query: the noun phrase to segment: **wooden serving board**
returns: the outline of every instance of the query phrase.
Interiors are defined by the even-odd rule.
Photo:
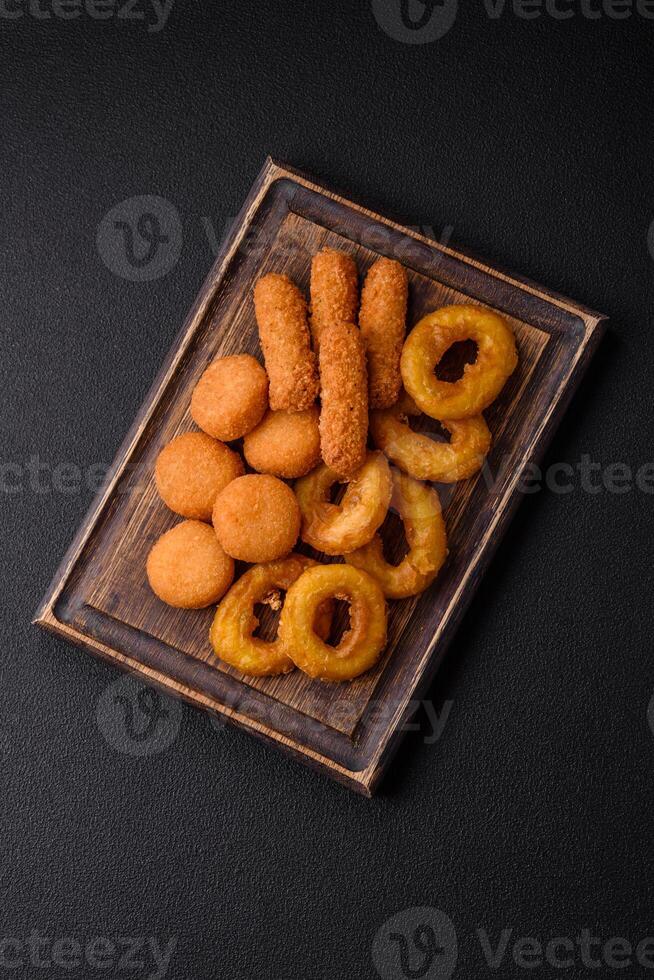
[[[324,189],[297,172],[268,160],[256,181],[180,333],[117,456],[109,479],[95,500],[36,615],[36,622],[193,704],[218,713],[367,795],[373,792],[398,743],[405,724],[431,679],[521,496],[520,487],[526,464],[538,461],[600,339],[603,317],[551,292],[439,244]],[[257,278],[270,270],[286,272],[308,294],[311,257],[326,244],[353,253],[362,274],[380,254],[396,258],[408,268],[410,283],[409,327],[435,307],[452,303],[482,303],[502,313],[514,328],[520,357],[518,368],[486,415],[494,440],[485,468],[476,478],[440,489],[449,539],[450,557],[434,585],[419,598],[389,604],[389,644],[377,668],[350,684],[332,685],[313,681],[299,671],[277,678],[249,679],[215,659],[207,638],[213,612],[169,609],[150,592],[145,575],[146,556],[155,539],[179,520],[158,499],[152,477],[159,449],[175,435],[194,427],[189,414],[190,393],[207,364],[217,356],[246,351],[260,357],[251,291]],[[384,532],[391,550],[399,551],[402,536],[399,521],[391,517]],[[275,626],[268,620],[262,628],[270,635]]]

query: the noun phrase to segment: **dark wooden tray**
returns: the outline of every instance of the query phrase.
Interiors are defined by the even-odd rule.
[[[406,721],[433,678],[455,630],[519,500],[519,485],[526,463],[538,461],[600,339],[603,317],[551,292],[428,239],[331,192],[293,170],[268,160],[256,181],[180,333],[117,456],[110,478],[97,496],[37,613],[34,621],[201,708],[217,712],[363,793],[371,795],[398,744]],[[355,254],[362,273],[380,254],[397,258],[408,268],[410,279],[409,325],[437,306],[455,302],[485,303],[507,317],[516,333],[520,365],[486,416],[494,438],[486,469],[477,477],[447,489],[443,497],[450,550],[449,560],[434,585],[419,598],[391,604],[388,647],[377,669],[348,685],[329,685],[311,680],[298,671],[280,678],[249,679],[216,660],[206,639],[213,611],[179,611],[164,606],[150,592],[144,574],[145,557],[155,539],[178,520],[158,501],[152,476],[156,453],[176,434],[193,426],[188,411],[191,390],[207,364],[218,355],[244,351],[260,354],[252,301],[252,285],[266,270],[284,271],[307,290],[312,254],[328,244]]]

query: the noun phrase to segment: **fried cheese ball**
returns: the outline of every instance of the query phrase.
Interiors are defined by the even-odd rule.
[[[218,358],[209,365],[194,388],[191,399],[191,416],[201,430],[213,437],[223,441],[231,441],[242,437],[259,423],[268,406],[268,379],[265,371],[255,358],[246,353]]]
[[[305,475],[317,465],[320,459],[319,413],[315,405],[301,412],[269,411],[257,427],[245,437],[243,447],[244,454],[250,466],[257,471],[288,479],[294,479]]]
[[[310,295],[311,301],[310,325],[314,348],[318,353],[322,329],[331,323],[356,322],[358,305],[358,272],[356,263],[352,256],[344,252],[326,248],[314,256],[311,265]]]
[[[161,536],[148,554],[146,570],[149,583],[154,593],[164,602],[173,607],[193,609],[203,608],[217,602],[231,585],[234,575],[234,562],[221,547],[211,526],[196,520],[187,520],[178,524]]]
[[[188,432],[178,436],[165,446],[159,454],[155,467],[155,477],[157,489],[162,500],[170,509],[184,517],[207,521],[211,520],[214,501],[219,492],[231,481],[244,473],[244,466],[240,456],[222,443],[201,432]]]
[[[253,564],[272,561],[286,557],[291,551],[299,535],[301,519],[299,506],[293,491],[279,479],[271,475],[249,474],[230,482],[217,497],[213,508],[213,524],[216,536],[225,552],[233,558]]]
[[[359,330],[352,323],[337,323],[326,326],[322,332],[319,361],[320,369],[321,396],[320,431],[321,455],[328,467],[344,479],[352,476],[363,464],[366,458],[366,445],[368,429],[368,392],[365,347]]]
[[[318,392],[318,374],[315,354],[311,350],[309,329],[307,322],[307,304],[301,292],[287,276],[271,273],[259,279],[254,290],[254,302],[260,340],[269,379],[269,393],[270,407],[274,410],[303,411],[315,402]]]
[[[400,369],[400,358],[405,337],[408,296],[408,279],[406,270],[399,262],[383,257],[373,264],[367,274],[362,291],[359,324],[366,348],[368,361],[369,398],[371,408],[378,409],[390,407],[397,401],[402,385]]]

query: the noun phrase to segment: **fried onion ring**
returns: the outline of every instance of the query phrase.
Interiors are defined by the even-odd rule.
[[[281,601],[278,590],[286,591],[306,569],[317,564],[312,559],[293,553],[288,558],[252,567],[235,583],[219,605],[210,629],[210,641],[217,657],[246,674],[256,676],[267,676],[286,673],[294,669],[295,665],[286,653],[284,644],[278,635],[276,640],[269,642],[252,635],[260,623],[253,610],[256,604],[268,602],[276,609]],[[331,626],[332,604],[326,604],[316,608],[313,628],[319,636],[327,638]]]
[[[375,445],[404,472],[417,479],[445,483],[453,483],[470,477],[479,471],[491,446],[491,434],[482,414],[467,419],[440,421],[440,425],[450,433],[450,442],[438,442],[426,435],[412,431],[405,418],[420,415],[420,410],[405,392],[396,405],[388,409],[371,413],[370,420],[370,432]]]
[[[296,482],[295,491],[302,516],[301,539],[318,550],[330,555],[344,555],[361,547],[370,541],[386,516],[392,493],[392,484],[390,468],[386,459],[381,453],[369,452],[363,465],[347,483],[347,489],[339,504],[329,502],[330,490],[335,483],[342,482],[340,477],[324,464]]]
[[[279,634],[289,655],[298,667],[310,676],[326,681],[338,681],[351,680],[373,667],[386,643],[387,616],[384,595],[378,583],[363,571],[345,563],[313,566],[303,573],[288,590],[280,619]],[[335,598],[344,600],[350,603],[350,630],[346,632],[337,647],[330,646],[316,635],[313,625],[318,608],[322,603]]]
[[[369,544],[345,557],[346,562],[366,572],[378,581],[386,597],[400,600],[421,593],[434,581],[447,557],[447,538],[439,499],[436,491],[394,468],[393,473],[393,497],[390,506],[396,509],[403,522],[409,551],[398,565],[389,564],[384,558],[382,538],[377,534]]]
[[[514,337],[506,321],[492,310],[472,305],[454,305],[439,309],[423,318],[413,329],[406,340],[401,357],[401,373],[405,388],[423,412],[435,419],[461,419],[475,416],[492,403],[517,365],[518,357]],[[462,377],[454,382],[441,381],[435,376],[434,371],[445,353],[454,343],[471,339],[477,344],[478,354],[474,363],[465,365]]]

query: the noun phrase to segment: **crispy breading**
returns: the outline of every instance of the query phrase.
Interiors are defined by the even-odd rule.
[[[225,552],[233,558],[251,563],[274,561],[287,556],[297,541],[300,529],[300,509],[294,493],[286,483],[271,475],[248,474],[232,481],[218,495],[214,505],[212,521],[217,538]]]
[[[203,432],[187,432],[176,437],[164,447],[157,457],[155,468],[155,480],[160,497],[171,510],[185,517],[200,520],[210,521],[215,497],[230,481],[244,474],[244,466],[241,457],[223,443],[212,438]]]
[[[271,273],[258,280],[254,290],[255,310],[262,350],[269,379],[269,403],[272,410],[302,411],[313,405],[318,393],[318,376],[316,356],[311,349],[307,317],[307,304],[300,291],[287,276]]]
[[[191,416],[200,429],[216,439],[227,442],[241,438],[259,423],[268,406],[268,377],[261,364],[253,357],[247,354],[224,356],[213,361],[204,372],[193,390],[191,400]]]
[[[399,262],[386,258],[380,258],[369,270],[362,291],[359,324],[366,347],[368,363],[370,407],[377,409],[390,407],[397,401],[401,388],[400,358],[405,337],[408,296],[408,280],[406,270]]]
[[[225,552],[218,541],[210,525],[196,520],[186,520],[174,526],[157,540],[148,555],[146,568],[149,584],[155,594],[164,602],[174,607],[192,609],[208,607],[218,601],[231,585],[234,575],[234,562]]]
[[[325,248],[313,257],[311,268],[310,294],[311,300],[310,325],[314,348],[318,353],[321,333],[328,324],[344,322],[356,323],[358,306],[358,272],[355,260],[347,253]]]
[[[321,391],[320,437],[322,458],[333,471],[343,478],[349,478],[363,465],[366,455],[366,444],[368,428],[368,392],[365,348],[360,332],[352,323],[336,323],[325,327],[322,333],[319,359]]]
[[[269,411],[258,426],[245,437],[243,447],[244,454],[250,466],[259,472],[271,474],[286,479],[293,479],[303,476],[316,466],[320,460],[319,417],[318,407],[314,405],[302,412]]]

